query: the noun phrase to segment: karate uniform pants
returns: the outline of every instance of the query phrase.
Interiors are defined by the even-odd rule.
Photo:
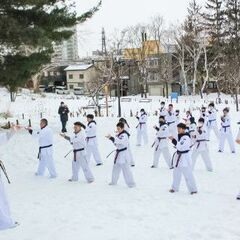
[[[179,191],[179,189],[181,181],[182,175],[184,176],[188,190],[190,193],[195,192],[197,192],[197,189],[194,176],[193,175],[191,167],[181,167],[177,166],[179,167],[175,167],[173,171],[173,180],[172,189],[175,191]]]
[[[97,164],[102,164],[102,162],[98,148],[98,146],[96,145],[91,145],[87,144],[86,147],[86,157],[89,164],[91,157],[92,155],[94,159],[96,163]]]
[[[134,161],[132,152],[129,144],[127,151],[129,162],[129,163],[131,166],[135,165],[135,161]]]
[[[4,186],[0,175],[0,230],[2,230],[14,227],[15,225],[15,224],[12,219],[10,213],[7,197],[5,193],[5,191]]]
[[[168,125],[169,129],[170,136],[173,136],[176,140],[178,135],[177,132],[177,128],[175,123]]]
[[[199,157],[199,154],[201,156],[204,162],[205,166],[208,172],[209,171],[213,171],[212,163],[210,159],[209,152],[209,150],[207,149],[203,151],[194,150],[192,154],[192,164],[193,170],[194,170],[197,158]]]
[[[71,180],[74,181],[78,181],[79,177],[79,173],[80,169],[81,168],[84,174],[85,178],[88,182],[90,182],[94,181],[94,178],[87,161],[86,157],[83,153],[79,152],[77,152],[76,155],[76,161],[73,160],[72,163],[72,176]]]
[[[135,184],[129,163],[123,163],[121,164],[117,163],[115,164],[114,164],[112,172],[112,184],[115,185],[116,185],[119,179],[120,174],[122,171],[124,179],[128,187],[135,187]]]
[[[235,152],[235,147],[233,139],[232,132],[226,132],[228,133],[222,132],[220,132],[219,150],[222,151],[224,151],[225,141],[226,140],[227,140],[230,148],[232,152]]]
[[[208,125],[207,127],[208,133],[208,137],[209,139],[212,131],[213,131],[217,139],[218,137],[219,139],[219,131],[217,125]]]
[[[49,151],[52,151],[50,148],[47,152],[43,149],[41,153],[40,154],[39,164],[38,166],[37,175],[42,176],[43,176],[47,167],[48,170],[51,178],[53,178],[57,177],[57,175],[53,158],[53,154]]]
[[[137,145],[141,145],[142,143],[142,139],[144,143],[146,146],[148,143],[148,139],[146,127],[141,127],[143,128],[138,127],[137,130]]]
[[[153,165],[154,167],[158,167],[159,161],[159,160],[161,153],[162,153],[167,165],[168,165],[169,168],[171,168],[171,155],[170,155],[168,147],[162,149],[158,148],[157,152],[155,149],[154,154],[154,158]]]

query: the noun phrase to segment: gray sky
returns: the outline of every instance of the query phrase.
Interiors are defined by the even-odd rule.
[[[158,14],[162,15],[167,23],[171,23],[176,24],[182,21],[186,15],[188,6],[189,0],[102,0],[103,2],[102,6],[99,12],[96,13],[92,19],[80,26],[80,55],[82,56],[91,55],[92,50],[101,49],[101,30],[104,26],[106,33],[107,37],[113,33],[114,29],[121,29],[127,26],[146,22],[153,16]],[[78,13],[81,13],[95,5],[99,0],[79,0],[77,5],[77,9]],[[205,2],[204,0],[197,0],[201,4]]]

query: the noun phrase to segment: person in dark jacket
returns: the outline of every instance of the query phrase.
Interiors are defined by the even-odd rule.
[[[62,133],[63,133],[67,132],[66,127],[67,122],[68,120],[68,116],[69,110],[67,106],[67,105],[64,104],[64,102],[61,102],[61,104],[59,108],[58,113],[60,116],[60,120],[62,124]]]

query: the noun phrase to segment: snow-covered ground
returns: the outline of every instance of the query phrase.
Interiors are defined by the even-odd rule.
[[[1,89],[0,94],[0,112],[10,111],[12,115],[11,121],[19,120],[20,124],[26,125],[30,117],[34,127],[38,127],[41,113],[50,120],[50,125],[55,131],[54,154],[59,175],[57,179],[38,178],[33,175],[37,165],[37,142],[26,132],[22,130],[11,139],[8,144],[0,147],[0,157],[4,162],[12,181],[11,185],[6,185],[13,217],[20,222],[20,226],[14,229],[0,232],[0,240],[131,240],[135,239],[140,240],[240,240],[240,202],[235,200],[236,195],[240,189],[240,146],[237,146],[237,154],[232,154],[227,146],[224,153],[218,153],[218,141],[212,134],[210,145],[210,151],[214,166],[214,173],[206,172],[200,158],[195,171],[199,194],[192,196],[188,193],[183,179],[181,191],[175,195],[168,192],[172,182],[172,172],[166,167],[165,162],[161,159],[159,169],[150,169],[153,158],[153,151],[151,147],[155,134],[153,127],[159,119],[153,113],[158,109],[160,98],[153,98],[151,103],[139,103],[139,97],[132,97],[132,102],[122,103],[123,115],[128,119],[131,129],[131,144],[136,162],[136,166],[133,171],[137,186],[134,190],[127,188],[122,178],[116,187],[107,186],[111,178],[113,159],[105,157],[115,148],[104,136],[109,133],[113,134],[116,122],[117,102],[114,102],[109,118],[104,117],[96,119],[98,126],[98,139],[100,151],[104,162],[103,167],[96,167],[92,160],[91,165],[96,181],[90,185],[86,183],[82,175],[79,183],[70,183],[66,180],[71,176],[71,155],[66,160],[64,156],[72,147],[59,136],[60,124],[57,109],[60,101],[64,100],[72,111],[77,111],[79,107],[85,106],[90,99],[82,98],[77,100],[65,99],[55,95],[48,95],[44,98],[29,94],[24,94],[18,97],[15,103],[9,103],[9,95]],[[149,146],[136,147],[136,128],[137,122],[134,117],[130,118],[130,109],[134,113],[144,107],[150,115],[148,124],[149,136]],[[185,116],[183,111],[190,107],[194,109],[193,115],[198,117],[199,113],[196,108],[205,102],[198,97],[189,99],[181,97],[175,108],[181,110],[181,117]],[[231,113],[234,138],[239,130],[237,123],[240,118],[229,96],[222,97],[228,100]],[[69,132],[73,122],[77,120],[86,121],[81,115],[79,118],[70,118],[68,125]],[[217,105],[219,121],[221,111],[226,105]],[[206,99],[205,106],[208,101],[215,100],[216,96],[212,95]],[[25,120],[21,119],[24,112]],[[6,120],[1,119],[2,123]]]

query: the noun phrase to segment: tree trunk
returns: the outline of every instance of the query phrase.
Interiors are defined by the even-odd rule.
[[[238,113],[239,109],[239,105],[238,98],[239,90],[239,86],[238,88],[237,86],[235,95],[236,105],[236,110]]]
[[[16,97],[16,93],[11,91],[10,92],[10,98],[11,102],[15,102]]]

